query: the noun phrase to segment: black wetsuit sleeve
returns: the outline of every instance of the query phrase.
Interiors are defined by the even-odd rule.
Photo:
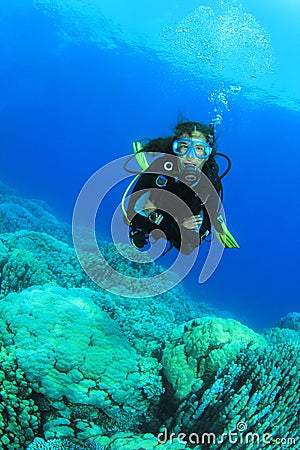
[[[151,189],[153,188],[153,184],[155,183],[155,175],[146,173],[140,176],[135,185],[130,196],[127,210],[127,214],[130,221],[131,221],[133,217],[137,214],[134,208],[135,208],[136,203],[141,196],[147,192],[151,193]]]
[[[128,216],[130,220],[136,213],[134,209],[137,201],[145,192],[149,192],[150,196],[150,200],[155,201],[158,196],[159,198],[159,189],[156,184],[156,180],[159,175],[162,171],[162,167],[164,159],[163,158],[159,158],[154,161],[148,169],[140,175],[135,184],[130,195],[127,211]],[[152,170],[156,173],[151,173]]]

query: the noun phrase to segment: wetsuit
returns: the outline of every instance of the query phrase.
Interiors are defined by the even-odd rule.
[[[137,247],[142,248],[147,242],[149,235],[154,230],[161,230],[165,235],[167,240],[183,254],[189,254],[210,234],[212,225],[219,226],[216,220],[219,201],[219,192],[222,187],[220,182],[216,183],[218,167],[214,161],[215,170],[209,170],[210,165],[204,166],[203,171],[206,177],[200,173],[200,180],[193,190],[184,183],[177,168],[177,157],[165,155],[154,161],[148,169],[140,176],[135,185],[130,198],[127,212],[130,223],[130,235]],[[142,207],[148,198],[163,217],[159,224],[151,222],[150,218],[143,212]],[[202,222],[198,230],[189,230],[181,225],[185,219],[194,215],[200,215]],[[169,169],[173,165],[172,171]],[[153,236],[157,235],[156,231]],[[171,198],[170,194],[174,194]]]

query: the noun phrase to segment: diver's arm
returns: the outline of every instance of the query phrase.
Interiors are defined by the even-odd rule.
[[[141,195],[134,205],[134,211],[139,214],[143,216],[148,218],[150,222],[156,224],[160,224],[163,218],[163,216],[160,211],[156,208],[155,204],[150,200],[151,191],[147,191]]]
[[[151,188],[153,188],[155,181],[153,174],[144,173],[140,176],[134,186],[131,194],[130,195],[127,210],[127,216],[130,222],[137,213],[143,216],[147,216],[144,210],[145,204],[151,193]]]
[[[151,223],[158,224],[156,225],[160,224],[163,218],[163,216],[160,211],[156,208],[155,204],[151,201],[149,197],[148,197],[144,205],[143,209],[143,213],[147,216]]]
[[[143,173],[139,178],[133,189],[130,204],[129,202],[130,209],[143,216],[148,218],[150,222],[157,225],[161,223],[163,216],[158,209],[159,205],[159,199],[153,199],[153,189],[157,189],[156,181],[157,177],[157,167],[155,168],[153,163],[150,167],[150,169],[155,169],[155,173]],[[144,191],[138,198],[137,200],[134,200],[140,191]]]

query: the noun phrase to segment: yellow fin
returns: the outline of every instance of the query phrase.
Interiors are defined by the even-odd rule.
[[[222,228],[222,232],[219,232],[215,230],[215,233],[218,239],[223,246],[223,247],[228,248],[240,248],[239,244],[236,241],[232,235],[227,228],[227,227],[221,214],[220,214],[217,219],[220,223]]]
[[[143,148],[142,144],[138,141],[134,141],[133,144],[133,148],[136,159],[139,165],[143,171],[147,169],[149,166],[149,164],[146,158],[145,153],[141,151]]]

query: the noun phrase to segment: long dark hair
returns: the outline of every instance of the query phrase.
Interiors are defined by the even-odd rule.
[[[184,122],[178,123],[174,131],[174,135],[176,140],[184,135],[187,135],[192,138],[192,134],[196,132],[200,132],[204,135],[206,140],[213,149],[214,151],[216,142],[213,126],[198,122],[190,121],[186,121],[188,122]]]

